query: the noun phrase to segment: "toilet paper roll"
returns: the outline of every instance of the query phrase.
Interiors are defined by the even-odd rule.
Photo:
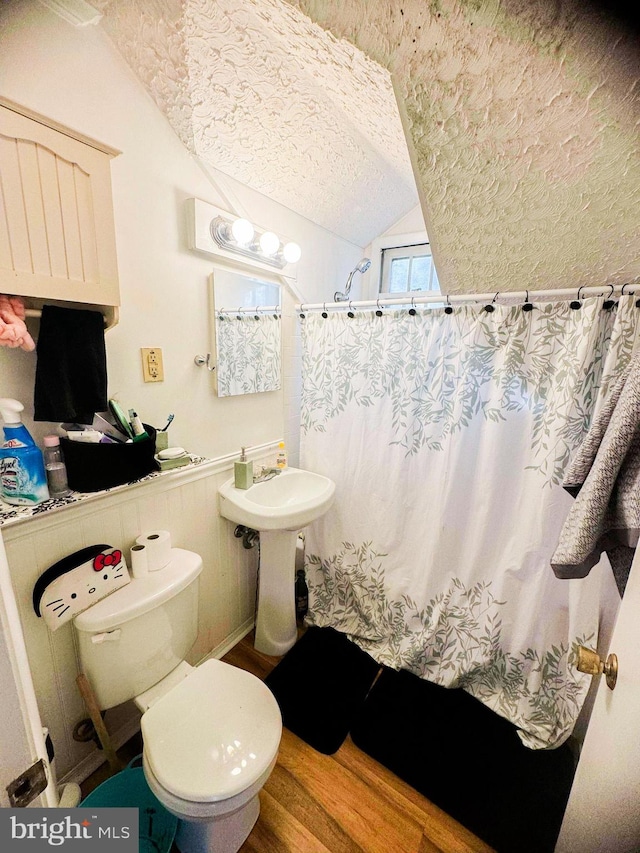
[[[133,578],[140,578],[146,576],[149,571],[147,546],[142,544],[135,544],[131,549],[131,566]]]
[[[147,554],[147,565],[150,572],[161,570],[171,561],[171,543],[170,532],[163,530],[159,530],[140,535],[136,540],[136,543],[145,546]]]

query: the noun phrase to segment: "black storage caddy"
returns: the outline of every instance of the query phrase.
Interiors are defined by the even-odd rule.
[[[81,492],[91,492],[103,490],[134,481],[158,469],[154,461],[156,431],[151,425],[143,424],[149,438],[130,443],[88,443],[70,440],[63,437],[60,440],[66,466],[69,486],[73,490]]]

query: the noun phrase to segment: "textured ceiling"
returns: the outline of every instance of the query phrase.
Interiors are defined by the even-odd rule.
[[[607,20],[594,0],[312,0],[288,0],[338,37],[347,39],[391,71],[413,157],[422,204],[441,283],[445,292],[486,292],[620,283],[640,279],[640,45],[633,22],[625,15]]]
[[[417,191],[389,73],[346,41],[339,41],[283,0],[94,0],[93,5],[104,13],[101,23],[190,151],[207,163],[362,247],[418,204]]]

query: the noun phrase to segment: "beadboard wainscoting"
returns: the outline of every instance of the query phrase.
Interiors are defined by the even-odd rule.
[[[194,664],[209,656],[220,657],[254,626],[258,549],[244,550],[241,540],[234,537],[235,525],[218,515],[217,487],[232,475],[234,458],[229,456],[127,487],[4,526],[2,530],[42,722],[48,728],[54,746],[58,781],[81,781],[105,760],[93,741],[84,744],[73,739],[74,726],[89,715],[76,686],[79,660],[71,621],[52,633],[34,612],[32,602],[33,586],[40,575],[59,559],[91,544],[104,543],[120,548],[130,566],[129,550],[140,533],[160,528],[170,531],[173,546],[195,551],[202,556],[204,565],[200,578],[199,634],[187,661]],[[137,730],[140,715],[131,701],[107,712],[105,720],[116,748]],[[250,454],[257,464],[267,464],[274,459],[275,443]]]

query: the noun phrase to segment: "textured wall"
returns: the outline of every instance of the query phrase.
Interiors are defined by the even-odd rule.
[[[124,0],[104,0],[99,4],[104,14],[102,25],[191,152],[211,165],[357,245],[364,245],[415,205],[417,199],[415,182],[388,72],[345,41],[340,42],[283,0],[146,0],[137,4]]]
[[[347,39],[391,71],[412,151],[425,217],[443,289],[450,293],[622,283],[640,278],[640,44],[629,27],[600,18],[597,5],[575,0],[301,0],[289,0],[337,37]]]

